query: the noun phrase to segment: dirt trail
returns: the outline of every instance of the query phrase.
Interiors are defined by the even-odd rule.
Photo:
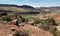
[[[53,36],[52,33],[49,32],[41,29],[35,26],[34,26],[27,24],[18,28],[16,27],[18,26],[12,25],[0,25],[0,36],[12,36],[11,32],[11,28],[18,30],[23,29],[23,30],[27,30],[27,31],[31,32],[31,36]]]

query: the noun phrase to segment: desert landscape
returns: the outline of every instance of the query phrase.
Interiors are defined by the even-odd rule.
[[[55,1],[57,0],[50,0],[52,1],[46,0],[34,0],[36,1],[32,0],[25,0],[27,1],[23,0],[5,0],[7,1],[3,0],[0,0],[0,36],[60,36],[60,3],[59,5],[60,1],[59,3],[60,0]]]
[[[60,19],[60,12],[57,10],[60,10],[60,8],[58,7],[45,7],[39,8],[35,8],[31,6],[25,5],[20,6],[16,5],[2,4],[0,4],[0,36],[60,36],[60,27],[59,29],[60,21],[59,23]],[[55,13],[54,11],[55,9]],[[48,10],[47,11],[47,9],[48,9]]]

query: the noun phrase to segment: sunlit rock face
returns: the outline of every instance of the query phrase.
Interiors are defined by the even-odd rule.
[[[57,29],[60,33],[60,25],[58,25],[59,26],[56,26]]]

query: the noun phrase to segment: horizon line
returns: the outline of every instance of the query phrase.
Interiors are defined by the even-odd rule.
[[[24,4],[19,5],[21,4],[0,4],[1,5],[12,5],[21,6],[25,5],[34,7],[35,6]],[[39,7],[60,7],[60,5],[54,5],[52,6],[38,6]],[[37,6],[36,6],[36,7],[37,7]]]

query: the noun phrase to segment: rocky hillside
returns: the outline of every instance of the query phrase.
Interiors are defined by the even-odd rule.
[[[22,32],[24,32],[24,35],[26,31],[29,31],[27,33],[29,32],[29,34],[28,34],[29,36],[53,36],[53,34],[47,31],[43,30],[37,27],[28,24],[26,24],[27,25],[21,26],[19,28],[16,26],[15,25],[0,25],[0,27],[1,29],[0,30],[1,32],[0,32],[0,36],[18,36],[18,35],[21,36],[22,35],[22,33],[20,33],[20,31],[22,29],[22,30],[27,30]],[[17,33],[19,31],[19,33]],[[20,33],[20,34],[19,33]],[[26,36],[26,35],[25,36]]]
[[[22,6],[11,4],[0,4],[0,12],[10,12],[15,13],[19,13],[24,12],[21,14],[25,14],[26,11],[27,14],[31,13],[29,14],[35,13],[33,14],[39,13],[37,14],[44,13],[44,14],[48,13],[43,10],[39,10],[31,6],[25,5],[20,5]]]
[[[34,12],[39,13],[47,14],[52,13],[60,13],[60,6],[48,7],[42,7],[38,8],[40,7],[36,8],[32,7],[33,6],[25,5],[20,5],[22,6],[11,4],[0,4],[0,13],[2,11],[3,12],[7,12],[5,11],[10,12],[16,13],[17,11],[18,13],[23,12],[32,12],[36,13]],[[26,13],[21,13],[24,14]]]
[[[41,10],[51,13],[60,13],[60,6],[55,6],[51,7],[43,7],[37,8],[40,10]]]
[[[7,4],[0,4],[0,10],[3,10],[16,12],[40,12],[40,11],[31,6],[25,5],[20,6],[16,5],[12,5],[11,3],[11,5]]]

